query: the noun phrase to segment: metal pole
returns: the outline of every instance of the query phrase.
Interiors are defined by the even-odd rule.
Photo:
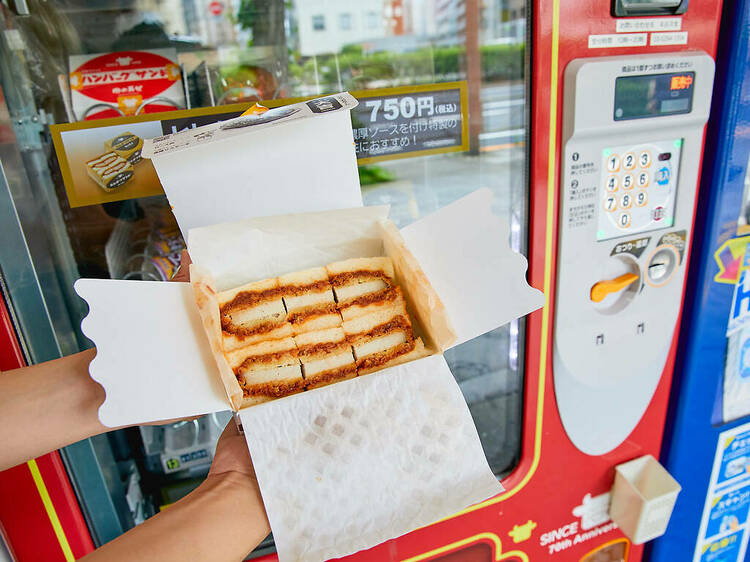
[[[319,79],[317,60],[317,59],[316,55],[313,55],[314,68],[314,72],[317,91],[317,95],[321,95],[321,89]]]
[[[338,91],[343,91],[343,88],[341,78],[339,62],[338,58],[337,53],[334,53],[335,62],[337,75],[338,89]]]
[[[470,153],[474,155],[479,154],[479,136],[482,126],[481,99],[481,56],[479,50],[480,6],[479,0],[465,0],[465,37],[466,59],[466,72],[468,87],[469,131]]]

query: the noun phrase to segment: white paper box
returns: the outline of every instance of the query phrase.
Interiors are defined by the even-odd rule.
[[[650,454],[616,466],[615,482],[611,492],[610,517],[634,544],[641,544],[664,534],[670,519],[672,511],[681,487],[659,462]]]
[[[349,554],[435,521],[503,490],[487,465],[469,410],[442,354],[240,410],[240,414],[281,560],[317,560]],[[347,109],[357,102],[347,94],[336,94],[341,110],[327,100],[275,122],[241,130],[212,125],[145,143],[144,154],[151,154],[194,262],[210,271],[219,290],[343,259],[388,254],[381,223],[389,208],[362,206]],[[82,279],[74,286],[91,308],[81,328],[97,345],[98,354],[89,371],[105,387],[106,399],[99,412],[102,423],[112,427],[231,408],[199,319],[191,288],[188,284]],[[459,344],[543,306],[544,296],[525,282],[526,260],[508,248],[509,224],[492,213],[492,194],[481,189],[402,230],[402,236],[443,303]],[[334,111],[315,116],[315,107]]]

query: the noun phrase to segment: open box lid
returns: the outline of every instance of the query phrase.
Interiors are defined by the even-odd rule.
[[[263,114],[244,116],[146,140],[141,155],[152,160],[178,223],[184,235],[192,228],[253,217],[347,208],[362,205],[356,158],[352,136],[350,110],[359,103],[347,92],[271,109]]]
[[[220,383],[207,339],[201,330],[194,298],[188,284],[135,281],[78,280],[76,290],[90,305],[90,314],[81,325],[84,333],[98,345],[99,355],[90,368],[93,377],[103,385],[108,394],[99,414],[104,425],[115,426],[228,409],[229,401]],[[456,346],[543,306],[543,293],[530,287],[525,279],[526,259],[509,248],[507,222],[491,213],[491,192],[482,189],[401,230],[408,248],[414,254],[443,303],[457,335]],[[307,267],[350,257],[379,255],[382,249],[374,231],[388,209],[383,207],[362,207],[336,211],[254,219],[191,230],[188,246],[195,263],[219,273],[230,255],[259,255],[269,246],[285,249],[255,261],[240,272],[242,279],[232,279],[233,272],[218,277],[230,286]],[[326,248],[317,238],[324,225],[335,227],[344,243]],[[121,349],[134,350],[126,358]]]

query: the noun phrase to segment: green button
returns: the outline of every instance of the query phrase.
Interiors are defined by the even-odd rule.
[[[603,150],[603,155],[604,157],[608,157],[612,152],[610,148],[609,150],[608,148]]]

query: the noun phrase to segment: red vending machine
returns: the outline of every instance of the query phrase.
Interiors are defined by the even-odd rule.
[[[251,3],[181,2],[153,5],[147,14],[139,3],[84,10],[74,2],[3,5],[0,83],[2,87],[0,224],[5,232],[0,257],[5,304],[3,369],[71,353],[89,345],[78,328],[86,312],[71,286],[78,276],[166,280],[182,242],[156,179],[105,192],[73,169],[74,158],[94,158],[118,143],[153,136],[239,114],[255,100],[278,106],[290,99],[349,89],[361,103],[352,125],[365,204],[389,204],[400,227],[481,187],[493,190],[496,209],[511,222],[511,245],[529,258],[529,282],[547,295],[545,309],[452,349],[445,355],[468,403],[486,455],[505,492],[441,521],[352,556],[350,560],[453,561],[511,560],[640,561],[644,535],[628,538],[610,518],[610,493],[618,464],[659,453],[669,394],[711,91],[721,6],[677,0],[642,2],[453,0],[326,2],[271,0]],[[92,438],[1,474],[0,517],[6,546],[17,560],[74,559],[132,527],[188,492],[205,476],[221,421],[207,417],[194,423],[127,429]],[[174,112],[148,114],[149,99],[139,99],[134,110],[101,121],[80,119],[69,90],[85,82],[79,57],[99,54],[119,64],[129,64],[151,48],[170,61],[168,76],[183,83]],[[249,556],[275,560],[271,537]],[[128,139],[107,138],[99,127],[117,126]],[[64,141],[71,130],[83,139],[77,153]],[[146,179],[149,163],[133,162],[137,174]],[[441,107],[440,121],[416,112]]]

